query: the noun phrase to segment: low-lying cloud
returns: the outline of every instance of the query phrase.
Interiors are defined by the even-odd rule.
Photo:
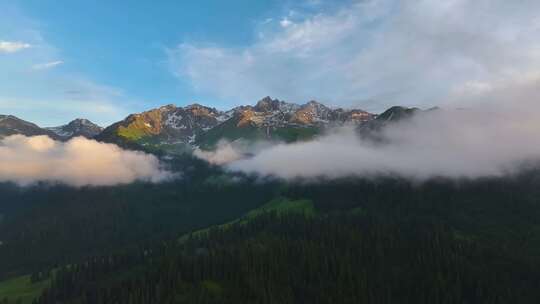
[[[501,176],[513,172],[540,159],[540,110],[532,101],[523,103],[491,105],[485,104],[463,109],[442,109],[423,112],[412,119],[389,125],[380,134],[382,141],[362,140],[355,130],[344,128],[310,142],[277,145],[262,151],[254,156],[229,163],[228,168],[232,170],[290,179],[299,178],[335,178],[351,176],[368,177],[394,175],[420,180],[434,177],[469,178],[492,176]]]
[[[239,139],[232,141],[225,139],[221,139],[217,144],[215,148],[210,150],[205,150],[198,148],[193,151],[193,155],[208,162],[215,165],[225,165],[235,161],[243,159],[247,157],[255,155],[266,149],[267,149],[279,143],[275,141],[263,140],[255,142],[248,141],[243,139]]]
[[[240,148],[233,146],[231,142],[225,141],[220,141],[215,149],[210,151],[206,151],[201,149],[195,149],[193,153],[195,157],[205,160],[211,164],[220,165],[226,164],[240,159],[244,156]]]
[[[233,48],[210,43],[183,43],[169,51],[170,64],[176,74],[190,80],[194,87],[226,99],[249,101],[270,94],[292,101],[316,99],[343,106],[353,106],[378,112],[393,104],[404,105],[441,106],[444,110],[424,112],[411,120],[392,125],[382,131],[383,143],[363,140],[350,129],[343,129],[310,142],[278,145],[257,151],[252,156],[226,162],[224,155],[236,155],[233,146],[219,147],[215,152],[205,152],[204,157],[215,163],[224,163],[231,169],[291,179],[296,178],[395,175],[424,179],[436,176],[472,178],[505,174],[540,158],[540,46],[539,42],[540,24],[537,14],[540,2],[527,0],[519,4],[502,0],[454,1],[421,1],[370,0],[349,2],[340,8],[310,15],[289,15],[280,20],[266,22],[251,45]]]
[[[73,186],[101,186],[131,183],[137,180],[153,182],[160,182],[171,177],[170,173],[162,169],[159,161],[156,157],[140,152],[124,150],[115,145],[103,143],[81,137],[75,138],[65,143],[52,140],[46,136],[38,136],[28,137],[20,135],[14,135],[0,140],[0,182],[13,182],[20,185],[29,185],[40,182],[62,183]]]

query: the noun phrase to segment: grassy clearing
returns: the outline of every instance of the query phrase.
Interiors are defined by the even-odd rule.
[[[304,141],[313,139],[321,133],[320,129],[316,127],[290,127],[286,128],[281,128],[274,130],[271,134],[272,138],[290,143],[300,141]]]
[[[140,129],[133,127],[125,127],[121,126],[118,130],[117,132],[118,136],[122,137],[129,140],[135,141],[140,139],[146,136],[146,132]]]
[[[30,304],[34,299],[38,297],[45,288],[49,286],[50,282],[50,279],[35,283],[31,283],[30,275],[25,275],[6,280],[0,282],[0,301],[6,298],[12,301],[21,300],[20,304]]]
[[[239,121],[232,119],[198,136],[196,144],[201,148],[206,150],[210,150],[214,149],[219,141],[222,140],[234,141],[240,139],[248,141],[256,141],[261,140],[265,141],[270,140],[290,143],[312,139],[321,133],[321,129],[317,127],[291,126],[274,128],[271,128],[268,135],[265,127],[246,126],[240,127],[236,126]]]
[[[192,232],[181,237],[178,241],[182,242],[186,240],[191,236],[201,236],[208,233],[212,229],[226,229],[235,224],[245,224],[257,217],[266,213],[274,212],[278,215],[295,214],[302,214],[307,217],[312,217],[316,215],[316,212],[312,202],[309,200],[290,200],[286,198],[277,198],[262,206],[249,212],[241,218],[219,225],[206,228]]]
[[[315,215],[315,210],[312,202],[308,200],[295,200],[295,201],[284,198],[278,198],[256,209],[249,212],[243,219],[251,219],[256,217],[265,213],[275,212],[279,215],[292,214],[303,214],[308,217],[311,217]]]

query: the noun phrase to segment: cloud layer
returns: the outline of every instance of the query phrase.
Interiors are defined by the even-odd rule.
[[[227,141],[220,141],[215,149],[211,151],[202,150],[198,148],[193,151],[194,156],[204,160],[211,164],[218,165],[222,165],[241,159],[244,155],[243,148],[239,146],[235,146]]]
[[[308,143],[283,144],[259,151],[254,157],[229,162],[227,166],[231,169],[291,179],[297,177],[312,178],[316,177],[373,176],[391,174],[420,179],[437,176],[466,177],[496,176],[512,172],[521,166],[540,160],[540,54],[540,19],[536,12],[540,10],[540,2],[532,0],[516,2],[501,0],[404,0],[367,0],[352,2],[338,9],[307,15],[292,11],[280,20],[264,21],[254,43],[243,47],[231,47],[200,43],[184,43],[169,52],[171,66],[178,75],[190,79],[194,87],[221,97],[248,103],[269,94],[292,101],[316,99],[337,105],[356,106],[378,112],[393,104],[429,107],[443,105],[444,110],[426,112],[410,121],[388,127],[383,133],[385,144],[362,140],[350,130],[341,130]],[[224,146],[206,156],[235,155],[230,146]]]
[[[14,182],[20,185],[29,185],[41,181],[45,182],[62,183],[74,186],[83,186],[88,185],[95,186],[112,185],[130,183],[137,180],[159,182],[171,177],[169,172],[161,170],[159,160],[155,157],[144,153],[124,150],[115,145],[102,143],[80,137],[71,140],[65,143],[55,141],[45,136],[26,137],[21,135],[15,135],[0,140],[0,182]]]
[[[540,20],[536,12],[540,10],[540,2],[533,0],[516,2],[501,0],[452,0],[448,1],[430,0],[367,0],[356,1],[339,9],[308,15],[293,11],[279,20],[262,23],[255,42],[245,47],[227,47],[206,42],[184,43],[169,51],[170,64],[177,75],[188,78],[196,89],[237,102],[251,102],[269,94],[292,101],[320,100],[337,105],[355,105],[374,111],[380,111],[392,104],[424,105],[429,106],[447,101],[448,97],[464,90],[482,90],[498,83],[537,72],[540,66]]]
[[[255,155],[277,144],[279,142],[264,140],[253,142],[248,140],[240,139],[233,141],[222,139],[217,144],[214,150],[203,150],[198,148],[193,151],[193,155],[208,162],[215,165],[225,165],[249,156]]]
[[[433,177],[472,178],[503,175],[516,172],[526,166],[536,166],[540,160],[540,108],[535,97],[530,102],[493,104],[487,103],[464,109],[426,111],[409,120],[390,125],[382,132],[383,143],[360,139],[357,133],[350,129],[342,129],[311,142],[279,145],[262,151],[253,157],[232,162],[228,164],[229,169],[290,179],[299,178],[335,178],[351,176],[368,177],[387,175],[395,175],[418,180],[425,180]]]

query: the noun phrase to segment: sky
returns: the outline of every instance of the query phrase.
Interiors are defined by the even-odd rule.
[[[291,102],[302,103],[315,99],[332,106],[361,108],[377,113],[392,105],[431,107],[472,100],[517,82],[537,82],[540,65],[540,2],[533,0],[510,1],[500,0],[257,0],[146,1],[18,0],[0,0],[0,113],[15,115],[43,126],[61,125],[77,117],[87,118],[103,126],[122,119],[129,114],[172,103],[181,106],[196,102],[221,109],[227,109],[240,104],[252,104],[267,95]]]

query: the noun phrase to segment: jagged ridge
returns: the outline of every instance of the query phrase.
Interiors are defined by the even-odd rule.
[[[241,138],[251,139],[256,138],[269,138],[290,141],[312,137],[328,126],[351,124],[357,125],[372,119],[376,116],[363,110],[332,109],[313,100],[303,105],[294,104],[266,97],[257,102],[255,106],[240,106],[227,111],[221,111],[197,104],[181,107],[169,105],[138,114],[132,114],[122,121],[116,123],[105,129],[97,138],[106,141],[120,143],[134,142],[175,144],[180,143],[201,146],[211,146],[221,139],[235,140]]]
[[[35,124],[21,119],[15,116],[9,115],[0,115],[0,138],[18,134],[29,136],[46,135],[54,139],[59,139],[59,136],[52,131],[41,128]]]
[[[349,125],[356,126],[361,133],[376,131],[388,123],[410,117],[419,110],[415,108],[393,107],[378,116],[359,109],[330,108],[316,101],[311,101],[302,105],[265,97],[253,105],[239,106],[227,111],[223,111],[197,104],[180,107],[171,104],[140,113],[130,115],[123,120],[115,123],[104,129],[85,119],[77,119],[65,125],[46,129],[12,116],[0,115],[0,137],[18,134],[30,136],[37,135],[46,135],[59,140],[67,140],[76,136],[81,136],[128,147],[179,145],[188,147],[192,146],[211,148],[223,139],[234,141],[240,139],[252,140],[263,139],[290,142],[311,139],[330,127]]]
[[[86,119],[78,118],[65,125],[60,126],[56,127],[46,128],[48,130],[53,132],[57,135],[64,140],[67,140],[74,137],[82,136],[88,138],[92,138],[96,136],[102,132],[103,128],[97,125]]]

